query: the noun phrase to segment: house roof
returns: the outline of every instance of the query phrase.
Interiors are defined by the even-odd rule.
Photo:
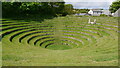
[[[98,9],[91,9],[92,11],[97,12],[102,12],[104,10]]]

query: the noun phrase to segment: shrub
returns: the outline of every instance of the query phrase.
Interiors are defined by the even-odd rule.
[[[102,16],[106,17],[108,15],[103,14],[99,15]]]

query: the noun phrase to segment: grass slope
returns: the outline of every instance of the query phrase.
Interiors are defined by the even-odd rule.
[[[1,37],[3,52],[2,59],[3,57],[3,66],[108,66],[112,65],[113,66],[117,66],[118,64],[118,26],[117,18],[111,17],[81,17],[71,16],[67,16],[65,17],[59,17],[52,19],[47,19],[40,23],[35,21],[28,22],[24,22],[23,20],[20,21],[8,19],[2,19],[1,30],[2,30]],[[93,19],[97,19],[97,24],[92,25],[87,23],[89,18]]]

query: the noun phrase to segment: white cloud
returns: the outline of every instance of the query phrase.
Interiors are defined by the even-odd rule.
[[[102,9],[109,9],[109,7],[111,5],[112,2],[116,0],[88,0],[86,1],[86,0],[72,0],[71,1],[69,0],[69,2],[66,2],[66,4],[72,4],[74,6],[74,8],[79,8],[80,10],[81,8],[84,9],[84,8],[89,8],[90,9],[90,8],[102,8]],[[98,1],[100,1],[99,3]],[[79,1],[77,2],[77,1]],[[66,0],[65,0],[66,1]],[[73,1],[73,2],[72,2]]]
[[[63,0],[66,2],[112,2],[116,0],[114,0]]]

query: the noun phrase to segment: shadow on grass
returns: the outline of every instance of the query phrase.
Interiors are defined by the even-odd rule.
[[[53,15],[49,15],[35,14],[30,14],[32,15],[28,14],[26,15],[20,14],[22,15],[18,14],[20,15],[6,15],[4,16],[3,14],[2,18],[4,19],[8,19],[20,21],[22,21],[29,22],[34,21],[42,23],[41,22],[45,20],[43,19],[52,19],[57,16]]]

